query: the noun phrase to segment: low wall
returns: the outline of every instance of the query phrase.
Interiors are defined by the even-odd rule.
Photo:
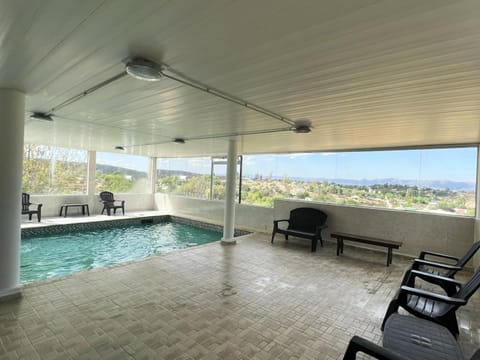
[[[189,218],[201,221],[222,225],[224,221],[224,201],[214,200],[212,201],[179,196],[155,193],[155,209],[165,211],[170,214]],[[273,209],[264,207],[236,204],[235,215],[235,226],[241,229],[259,232],[271,232],[273,220]]]
[[[42,216],[58,216],[61,204],[70,203],[89,203],[89,210],[91,214],[100,214],[103,207],[99,200],[98,195],[91,197],[84,195],[31,195],[30,201],[36,203],[42,203]],[[153,199],[152,194],[115,194],[115,199],[125,200],[125,211],[130,211],[153,210]],[[72,214],[81,211],[80,207],[67,210]]]
[[[291,209],[303,206],[320,209],[328,214],[328,228],[324,231],[326,240],[330,240],[330,233],[338,231],[404,242],[402,246],[397,253],[414,256],[424,249],[460,256],[464,254],[472,245],[474,238],[475,219],[470,217],[464,217],[449,215],[444,215],[383,209],[357,207],[285,200],[275,200],[274,215],[275,219],[287,218]]]
[[[267,233],[271,233],[273,219],[288,218],[291,209],[304,206],[321,209],[328,214],[328,227],[323,233],[324,240],[331,241],[330,233],[336,231],[348,232],[356,234],[394,240],[402,241],[403,245],[397,253],[414,256],[424,249],[460,256],[466,252],[474,240],[475,218],[393,210],[336,205],[313,202],[306,202],[291,200],[275,200],[274,209],[240,204],[236,204],[236,226],[247,230]],[[223,224],[223,201],[213,201],[163,194],[155,194],[155,202],[154,206],[156,210],[163,210],[174,215],[187,217],[217,224]],[[379,250],[378,246],[372,249]]]

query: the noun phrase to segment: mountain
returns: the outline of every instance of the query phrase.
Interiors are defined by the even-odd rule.
[[[312,182],[310,181],[322,181],[326,180],[330,183],[335,183],[340,185],[361,186],[368,186],[382,184],[410,186],[415,186],[434,189],[448,189],[454,191],[458,191],[475,192],[475,182],[458,182],[446,180],[422,180],[400,179],[393,178],[371,179],[345,179],[341,178],[327,179],[297,178],[291,177],[292,180]]]
[[[454,191],[464,191],[471,192],[475,191],[475,182],[458,182],[446,180],[413,180],[405,179],[387,178],[382,179],[360,179],[356,180],[348,179],[331,179],[327,181],[343,185],[352,185],[367,186],[377,184],[389,184],[393,185],[416,186],[425,188],[438,189],[448,189]]]
[[[195,173],[181,170],[174,170],[162,169],[158,169],[157,172],[157,176],[184,176],[188,177],[199,176],[203,176],[204,174]]]
[[[102,172],[106,174],[117,173],[117,172],[131,176],[134,179],[145,178],[148,174],[145,172],[135,170],[122,167],[107,165],[100,164],[96,164],[96,166],[97,170]]]
[[[330,183],[335,183],[340,185],[353,186],[366,186],[388,184],[392,185],[415,186],[440,190],[443,189],[448,189],[452,191],[456,191],[475,192],[475,182],[460,182],[445,180],[422,180],[402,179],[392,178],[370,179],[347,179],[343,178],[321,179],[302,177],[290,177],[288,178],[295,181],[310,182],[317,181],[321,182],[326,181]],[[280,180],[284,178],[283,176],[272,176],[273,179]],[[250,177],[254,179],[254,176]]]

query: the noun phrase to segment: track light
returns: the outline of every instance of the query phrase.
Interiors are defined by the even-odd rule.
[[[125,68],[127,73],[133,77],[140,80],[147,81],[159,81],[162,76],[162,67],[154,62],[143,58],[131,58],[126,64]]]
[[[115,146],[115,150],[119,150],[124,151],[125,149],[125,147],[123,146]]]
[[[176,138],[172,141],[176,144],[185,144],[185,140],[182,138]]]
[[[38,112],[33,112],[30,116],[31,119],[45,121],[53,121],[53,120],[52,116],[46,113]]]

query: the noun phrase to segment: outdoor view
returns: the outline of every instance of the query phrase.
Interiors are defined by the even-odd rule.
[[[30,144],[24,145],[22,191],[33,194],[86,194],[87,190],[87,151]]]
[[[242,203],[271,207],[275,199],[285,198],[362,206],[368,206],[407,210],[415,210],[473,216],[475,211],[476,148],[451,148],[445,149],[382,151],[326,153],[251,155],[243,157]],[[158,176],[157,191],[209,199],[210,183],[210,158],[201,158],[180,159],[157,159]],[[218,186],[226,174],[219,168],[213,186]],[[222,194],[217,189],[215,194]]]
[[[243,170],[241,194],[241,202],[245,204],[272,207],[275,199],[294,199],[360,206],[368,206],[415,211],[424,211],[471,216],[475,215],[475,190],[477,149],[464,148],[353,152],[250,155],[243,156]],[[23,191],[33,194],[85,194],[87,181],[87,151],[35,145],[24,145],[24,158]],[[195,158],[157,158],[157,191],[167,193],[207,199],[224,200],[226,166],[224,160],[215,158],[213,168],[213,181],[211,183],[212,161],[210,157]],[[96,178],[96,191],[108,190],[117,193],[141,193],[146,191],[148,167],[148,157],[111,153],[97,153]]]
[[[26,144],[24,147],[22,191],[32,194],[65,194],[87,194],[87,151],[31,144]],[[106,190],[118,193],[141,193],[146,191],[148,161],[147,157],[110,153],[99,153],[97,154],[96,177],[96,192]]]

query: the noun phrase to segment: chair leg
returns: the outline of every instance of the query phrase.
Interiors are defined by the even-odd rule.
[[[125,210],[123,205],[122,208],[122,215],[125,215]]]
[[[41,211],[37,212],[37,216],[38,222],[41,222],[41,212],[39,212]]]
[[[29,220],[32,220],[32,215],[33,214],[29,213]]]
[[[276,232],[275,231],[272,232],[271,243],[275,242],[274,241],[274,239]]]
[[[384,329],[385,324],[388,319],[392,314],[397,312],[399,307],[399,305],[396,296],[395,297],[390,303],[385,314],[381,327],[382,332]]]
[[[442,319],[441,324],[447,328],[452,334],[455,338],[458,338],[459,332],[458,324],[455,312],[451,311]]]
[[[317,240],[318,239],[314,238],[312,240],[311,248],[311,252],[316,252],[317,244]]]
[[[320,235],[319,239],[321,247],[323,247],[323,240],[321,236]]]
[[[285,234],[285,240],[288,241],[288,234]]]

